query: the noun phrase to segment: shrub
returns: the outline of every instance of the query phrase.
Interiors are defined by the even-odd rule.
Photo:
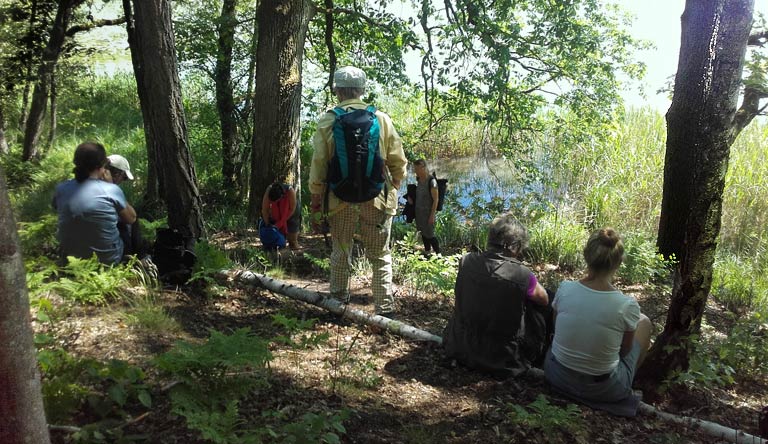
[[[725,305],[728,310],[739,313],[752,309],[764,310],[768,309],[768,278],[753,261],[746,260],[730,255],[721,255],[715,260],[711,292],[718,301]]]
[[[583,266],[583,249],[588,238],[588,234],[584,226],[570,218],[562,217],[557,213],[549,213],[536,221],[528,227],[530,240],[527,255],[531,262],[538,263],[554,263],[566,270],[574,270]]]
[[[544,437],[546,442],[552,442],[559,434],[564,432],[576,437],[583,437],[586,432],[579,407],[574,404],[569,404],[564,408],[550,404],[545,395],[540,394],[536,399],[525,407],[514,404],[508,405],[510,421],[524,427],[537,429]]]
[[[623,236],[623,241],[625,249],[624,260],[618,271],[618,276],[627,283],[646,283],[662,279],[669,275],[669,268],[674,260],[664,260],[663,255],[657,254],[655,243],[642,236],[637,234],[630,233]]]
[[[66,299],[82,303],[102,305],[111,300],[120,299],[128,294],[128,287],[140,281],[139,274],[136,268],[136,258],[132,259],[126,264],[119,264],[112,266],[106,266],[100,263],[95,255],[89,259],[80,259],[69,256],[67,265],[61,268],[49,266],[30,277],[30,288],[33,298],[49,291],[55,292]]]

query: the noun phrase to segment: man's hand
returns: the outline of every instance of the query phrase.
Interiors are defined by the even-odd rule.
[[[311,194],[310,215],[310,222],[312,229],[313,233],[318,234],[322,234],[323,230],[323,223],[324,221],[322,203],[322,196],[319,194]]]

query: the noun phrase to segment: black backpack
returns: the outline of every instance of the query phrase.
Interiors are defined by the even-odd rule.
[[[327,182],[331,191],[340,199],[347,202],[357,203],[369,201],[379,195],[384,187],[385,180],[383,160],[379,152],[379,137],[380,129],[378,120],[375,114],[376,108],[369,105],[366,109],[355,109],[348,112],[339,107],[332,109],[336,117],[332,130],[335,146],[333,155],[329,164]]]
[[[158,269],[158,274],[161,280],[168,283],[181,285],[187,282],[192,275],[193,268],[197,258],[194,252],[195,239],[191,236],[185,236],[178,229],[162,228],[157,230],[152,257],[154,262]]]
[[[431,176],[436,180],[437,184],[438,192],[438,204],[436,210],[440,212],[443,208],[445,197],[447,191],[447,187],[448,179],[442,178],[443,179],[438,179],[434,171]]]

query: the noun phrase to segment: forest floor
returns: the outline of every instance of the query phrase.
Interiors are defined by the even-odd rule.
[[[277,313],[301,319],[318,319],[311,333],[328,335],[328,341],[315,348],[300,350],[272,344],[271,385],[246,399],[240,406],[241,417],[258,418],[265,409],[292,412],[348,409],[351,415],[343,422],[346,430],[342,443],[466,443],[485,442],[612,443],[706,443],[717,442],[696,429],[645,416],[619,418],[579,405],[575,419],[562,426],[534,418],[526,423],[512,413],[515,405],[526,407],[543,394],[553,406],[564,407],[570,402],[548,388],[543,381],[528,377],[498,381],[483,374],[447,363],[438,346],[413,341],[352,323],[319,308],[259,289],[227,285],[218,296],[203,295],[199,290],[187,288],[161,291],[159,301],[182,328],[174,332],[145,332],[126,324],[121,306],[73,309],[55,327],[55,334],[71,354],[103,360],[122,359],[146,369],[153,389],[153,405],[148,415],[128,426],[129,432],[149,435],[149,443],[205,443],[197,432],[187,430],[183,419],[171,413],[170,403],[160,388],[166,383],[151,366],[149,359],[170,349],[178,339],[201,342],[214,330],[226,332],[246,326],[267,339],[276,336],[271,316]],[[768,402],[767,381],[739,381],[726,389],[710,387],[674,391],[656,406],[664,411],[706,419],[757,435],[757,411]],[[453,308],[452,298],[397,285],[397,319],[440,336]],[[327,276],[300,255],[287,254],[282,260],[284,280],[306,288],[328,291]],[[622,290],[637,297],[644,312],[659,326],[664,320],[668,296],[655,289],[622,286]],[[351,305],[365,311],[373,311],[368,278],[354,278]],[[217,235],[216,242],[231,252],[258,244],[254,238],[224,234]],[[707,322],[725,334],[728,326],[722,311],[712,304],[707,310]],[[321,238],[303,238],[306,251],[317,257],[328,257]],[[534,267],[544,283],[553,283],[563,277],[554,267]],[[64,433],[54,432],[54,442],[66,442]]]

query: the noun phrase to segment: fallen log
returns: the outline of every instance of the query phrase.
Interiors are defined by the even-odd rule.
[[[767,444],[768,440],[734,429],[712,422],[691,417],[679,416],[661,411],[650,405],[640,402],[639,411],[644,414],[651,416],[655,415],[667,421],[685,425],[698,427],[712,437],[725,440],[738,444]]]
[[[231,276],[237,281],[250,285],[262,287],[276,293],[309,303],[323,308],[331,312],[364,324],[376,326],[387,330],[395,334],[415,340],[442,343],[441,337],[392,319],[376,315],[372,315],[350,307],[342,302],[320,292],[303,289],[264,275],[245,270],[246,271],[222,271],[222,275]],[[768,444],[768,440],[712,422],[690,417],[676,415],[661,411],[650,405],[641,402],[638,412],[650,416],[657,416],[666,421],[685,425],[698,427],[710,436],[737,444]],[[535,378],[544,380],[544,372],[537,368],[531,368],[525,373]]]
[[[251,285],[259,286],[274,292],[321,307],[333,313],[367,325],[371,325],[384,329],[401,336],[419,341],[426,341],[441,344],[443,338],[396,320],[391,319],[378,315],[373,315],[350,307],[344,303],[320,292],[307,290],[269,277],[246,270],[234,272],[224,271],[228,275],[233,275],[237,281]]]

